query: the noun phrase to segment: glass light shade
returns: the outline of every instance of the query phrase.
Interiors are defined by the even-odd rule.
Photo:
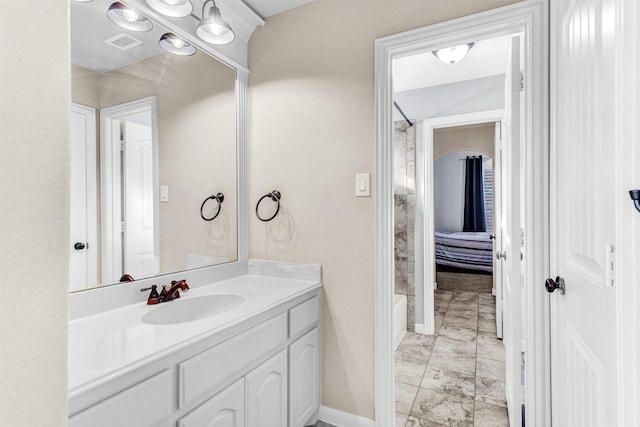
[[[208,43],[219,45],[231,43],[235,38],[235,34],[228,23],[222,19],[219,8],[212,2],[212,6],[209,10],[207,17],[202,20],[196,29],[196,33],[199,38]]]
[[[188,0],[146,0],[146,3],[152,8],[158,12],[166,16],[173,17],[183,17],[192,13],[193,7],[192,3]]]
[[[165,33],[159,41],[159,47],[167,52],[178,55],[186,56],[190,56],[196,54],[196,49],[191,44],[172,33]]]
[[[441,49],[432,52],[432,54],[445,63],[449,64],[453,64],[458,62],[462,60],[473,46],[475,43],[469,43]]]
[[[114,23],[126,29],[141,32],[149,31],[152,29],[153,25],[151,21],[136,11],[118,2],[114,2],[109,8],[107,12],[107,17]]]

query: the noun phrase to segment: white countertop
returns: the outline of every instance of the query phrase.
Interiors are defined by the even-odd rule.
[[[196,342],[315,289],[321,286],[320,280],[306,280],[248,274],[188,290],[182,294],[181,299],[156,305],[146,305],[147,294],[140,295],[141,302],[74,320],[69,323],[69,395],[72,397],[143,365],[150,363],[180,348]],[[233,294],[243,297],[244,301],[233,309],[200,320],[170,325],[155,325],[143,323],[141,319],[145,313],[168,304],[178,304],[194,297],[217,294]]]

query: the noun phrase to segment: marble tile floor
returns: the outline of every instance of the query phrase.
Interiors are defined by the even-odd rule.
[[[495,311],[494,297],[490,294],[455,290],[437,290],[435,294],[435,334],[431,336],[408,332],[395,353],[396,427],[441,427],[445,426],[466,427],[509,427],[505,394],[505,351],[502,341],[496,338]]]

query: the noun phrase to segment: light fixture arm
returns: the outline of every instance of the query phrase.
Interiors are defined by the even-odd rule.
[[[203,3],[201,19],[204,20],[205,18],[205,12],[206,6],[208,3],[212,3],[212,7],[216,7],[215,2],[214,0],[207,0]],[[209,13],[211,9],[210,7],[209,11]],[[208,13],[207,16],[209,15]]]

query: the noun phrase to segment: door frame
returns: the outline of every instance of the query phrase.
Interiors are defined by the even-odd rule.
[[[434,236],[435,230],[434,198],[435,184],[433,151],[434,131],[438,129],[491,122],[500,122],[504,116],[504,109],[496,110],[481,111],[463,114],[430,118],[423,120],[424,160],[424,226],[422,236],[424,247],[424,261],[422,265],[424,281],[423,302],[423,324],[416,324],[416,332],[427,334],[434,334],[434,294],[436,274],[435,265],[435,240]]]
[[[394,425],[394,391],[392,311],[394,268],[392,118],[393,89],[392,84],[393,59],[457,44],[522,32],[524,36],[524,62],[529,75],[525,77],[525,108],[522,152],[526,164],[523,174],[525,193],[525,264],[523,291],[525,309],[523,313],[526,360],[525,383],[526,425],[550,425],[549,309],[547,296],[542,285],[549,273],[549,201],[548,174],[549,168],[548,95],[548,3],[543,0],[526,0],[515,4],[375,40],[376,142],[376,176],[375,325],[375,418],[377,427]]]
[[[113,121],[118,120],[130,115],[147,111],[151,112],[153,148],[153,188],[155,189],[154,214],[154,253],[159,257],[159,211],[157,190],[159,181],[158,174],[158,113],[157,96],[151,96],[120,104],[100,110],[100,149],[101,157],[100,161],[101,179],[101,239],[102,283],[111,283],[118,280],[124,272],[116,267],[115,259],[123,260],[123,248],[121,234],[122,211],[121,176],[122,169],[120,138],[115,143],[112,127]]]

